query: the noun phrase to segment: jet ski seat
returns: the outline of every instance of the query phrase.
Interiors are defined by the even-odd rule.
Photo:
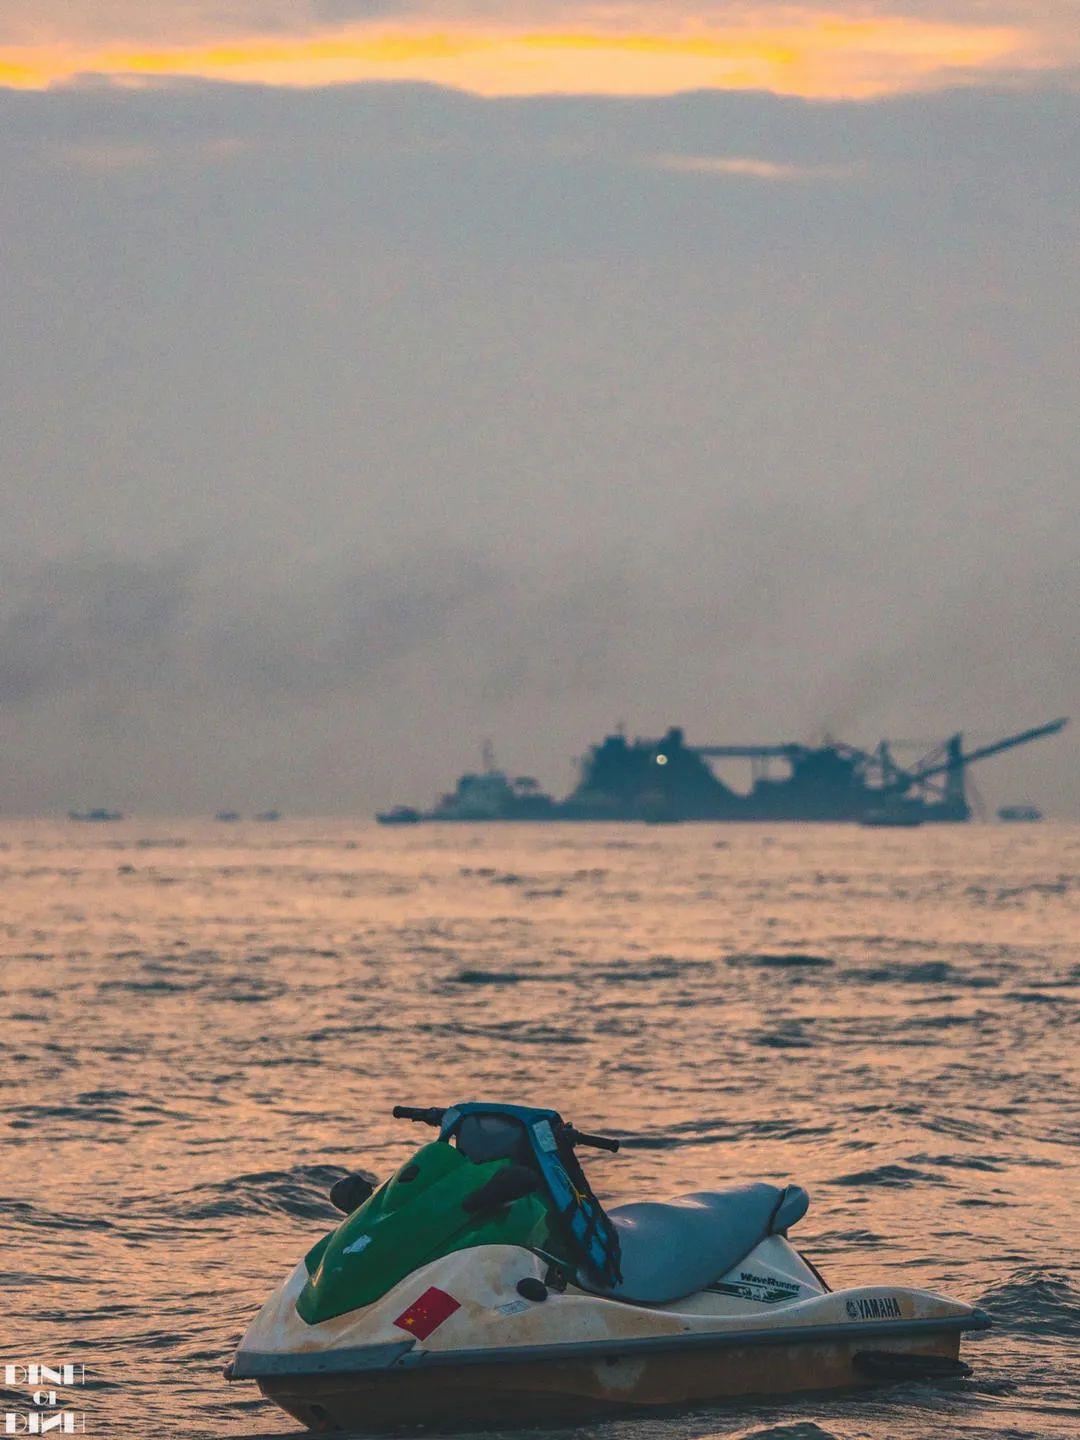
[[[660,1304],[686,1297],[726,1274],[766,1236],[785,1232],[805,1214],[810,1201],[802,1187],[757,1183],[719,1192],[699,1192],[666,1202],[640,1201],[606,1210],[619,1241],[622,1278],[618,1283],[587,1285],[595,1293],[632,1303]],[[524,1125],[517,1117],[493,1112],[471,1113],[462,1118],[455,1131],[457,1148],[470,1160],[479,1165],[505,1158],[515,1166],[539,1168]]]
[[[756,1183],[724,1191],[695,1193],[663,1203],[644,1201],[614,1207],[606,1211],[620,1238],[622,1279],[618,1284],[594,1290],[598,1293],[631,1303],[663,1304],[691,1295],[728,1272],[768,1235],[783,1233],[806,1214],[810,1199],[801,1186]]]

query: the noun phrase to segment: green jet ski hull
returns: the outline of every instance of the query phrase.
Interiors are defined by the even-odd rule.
[[[467,1210],[468,1201],[510,1166],[503,1160],[476,1165],[451,1146],[437,1142],[424,1146],[338,1228],[324,1237],[304,1258],[310,1277],[297,1301],[297,1312],[311,1326],[372,1304],[417,1269],[444,1255],[482,1245],[516,1244],[563,1260],[566,1248],[558,1237],[556,1220],[545,1198],[535,1192],[494,1208]]]

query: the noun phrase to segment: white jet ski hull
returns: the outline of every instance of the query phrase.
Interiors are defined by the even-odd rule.
[[[957,1363],[962,1332],[987,1328],[987,1316],[958,1301],[901,1286],[878,1286],[830,1292],[784,1238],[771,1235],[716,1285],[669,1305],[649,1306],[620,1303],[570,1286],[539,1301],[521,1297],[519,1282],[543,1280],[547,1267],[539,1257],[518,1247],[489,1245],[453,1253],[418,1270],[374,1304],[310,1327],[299,1318],[294,1304],[307,1276],[302,1264],[269,1300],[246,1333],[230,1370],[231,1378],[256,1380],[264,1394],[313,1431],[371,1433],[416,1426],[447,1428],[576,1420],[635,1408],[701,1404],[742,1396],[764,1396],[869,1385],[911,1370],[963,1371]]]

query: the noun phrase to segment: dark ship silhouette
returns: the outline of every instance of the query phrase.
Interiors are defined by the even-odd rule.
[[[1013,804],[1004,806],[998,809],[997,814],[999,820],[1008,823],[1039,823],[1043,818],[1042,812],[1037,807],[1027,804]]]
[[[844,743],[687,746],[682,729],[673,726],[661,739],[630,739],[616,732],[591,748],[582,763],[579,784],[562,802],[543,792],[530,776],[513,778],[496,768],[488,745],[482,772],[467,774],[426,813],[403,805],[376,816],[382,824],[401,824],[428,821],[642,821],[656,823],[683,821],[853,821],[865,824],[907,826],[930,822],[963,822],[972,818],[966,783],[967,767],[980,760],[1060,731],[1068,721],[1063,718],[965,752],[961,733],[956,733],[912,767],[899,765],[887,740],[870,752]],[[708,761],[715,759],[746,759],[752,763],[752,782],[749,792],[735,791],[716,775]]]

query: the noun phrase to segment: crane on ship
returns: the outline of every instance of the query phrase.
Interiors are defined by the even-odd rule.
[[[971,811],[967,796],[967,770],[973,763],[1060,732],[1069,721],[1062,717],[965,751],[962,733],[958,731],[911,766],[900,765],[893,754],[897,746],[884,739],[872,751],[830,740],[817,747],[798,743],[688,746],[703,759],[750,759],[752,767],[753,793],[767,806],[770,796],[790,798],[792,786],[805,792],[812,804],[814,794],[835,795],[839,805],[842,791],[848,793],[865,814],[888,813],[900,824],[904,817],[960,821],[969,819]],[[774,778],[771,767],[774,761],[784,761],[790,769],[782,779]]]

